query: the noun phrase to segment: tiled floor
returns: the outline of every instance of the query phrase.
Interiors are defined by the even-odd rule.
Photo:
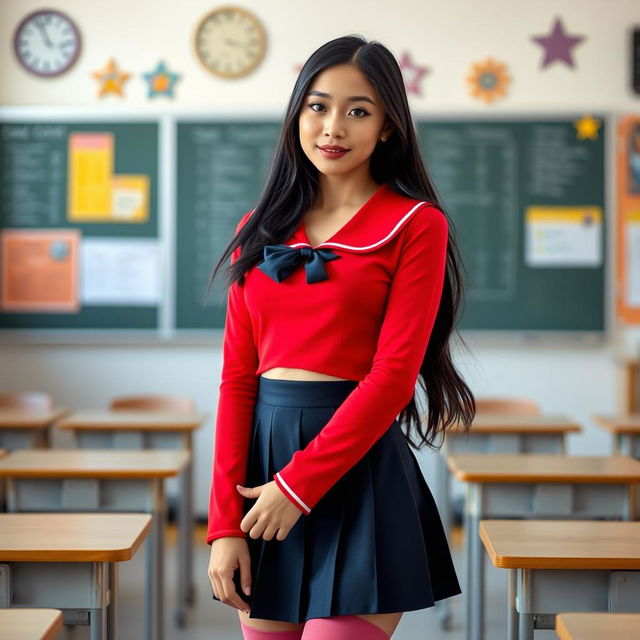
[[[196,542],[195,555],[195,574],[197,593],[196,606],[189,612],[187,629],[181,630],[174,625],[176,559],[174,529],[170,526],[167,531],[165,575],[166,583],[165,640],[242,640],[237,614],[235,609],[211,599],[207,573],[210,547],[204,544],[204,528],[198,527],[194,534]],[[135,558],[120,568],[119,577],[120,608],[118,614],[118,640],[143,640],[143,628],[144,547],[141,548]],[[454,621],[453,630],[444,632],[440,629],[437,610],[429,609],[405,613],[393,636],[393,640],[462,640],[463,595],[450,599]],[[486,603],[486,640],[499,640],[506,637],[506,573],[487,564],[486,568],[488,592]],[[454,536],[453,549],[458,574],[461,581],[463,577],[461,559],[461,540],[459,534]],[[67,633],[65,638],[76,640],[87,637],[86,628],[78,628],[75,633]],[[536,640],[550,640],[556,637],[554,632],[536,632]]]

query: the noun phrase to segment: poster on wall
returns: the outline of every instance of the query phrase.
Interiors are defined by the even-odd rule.
[[[1,266],[0,311],[38,311],[75,312],[79,310],[77,266],[78,260],[78,251],[81,235],[78,230],[66,229],[52,229],[32,230],[13,229],[0,231]]]
[[[618,317],[624,322],[630,324],[640,324],[640,115],[627,115],[618,119],[616,145],[617,181],[617,201],[618,205],[617,226],[617,248],[616,279],[617,283],[616,308]]]

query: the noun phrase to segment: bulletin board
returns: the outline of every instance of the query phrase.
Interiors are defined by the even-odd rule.
[[[161,298],[160,271],[161,250],[158,233],[158,188],[159,126],[157,121],[120,122],[97,119],[92,122],[14,120],[0,122],[0,329],[156,329]]]

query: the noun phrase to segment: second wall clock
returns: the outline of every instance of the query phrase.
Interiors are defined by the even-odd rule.
[[[260,20],[252,13],[240,7],[228,5],[217,8],[204,16],[196,28],[194,45],[198,59],[209,72],[222,78],[235,78],[247,75],[263,60],[266,49],[266,32]]]

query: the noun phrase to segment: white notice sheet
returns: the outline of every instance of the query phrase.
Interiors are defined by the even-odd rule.
[[[151,238],[83,238],[81,246],[80,270],[81,280],[80,293],[82,305],[126,305],[143,306],[156,305],[160,299],[160,260],[158,240]]]

